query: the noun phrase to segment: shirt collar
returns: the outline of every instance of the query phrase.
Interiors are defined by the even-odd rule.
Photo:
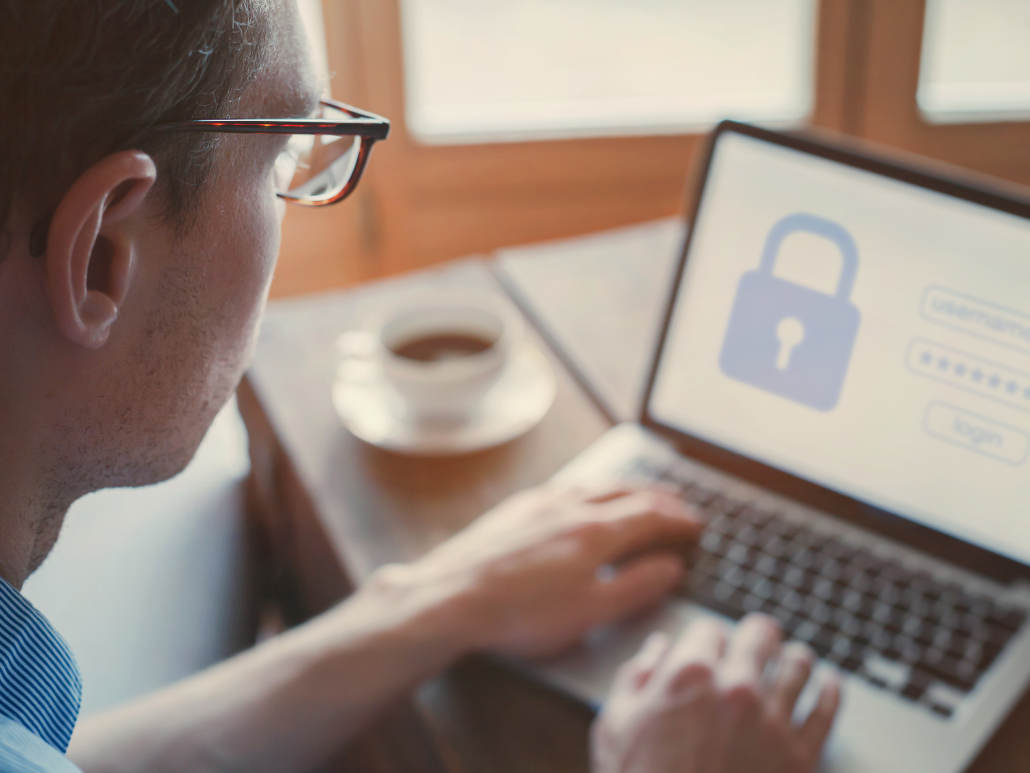
[[[61,752],[66,751],[77,717],[81,701],[81,678],[73,656],[67,645],[42,614],[10,584],[0,578],[0,715],[16,721]]]

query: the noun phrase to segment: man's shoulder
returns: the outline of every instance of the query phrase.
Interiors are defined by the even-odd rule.
[[[68,758],[17,722],[0,715],[0,770],[4,773],[81,773],[80,769],[70,762]]]

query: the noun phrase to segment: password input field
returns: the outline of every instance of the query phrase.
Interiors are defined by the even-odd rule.
[[[916,338],[910,343],[906,357],[906,364],[909,370],[915,374],[936,380],[1023,411],[1030,411],[1030,375],[982,358],[921,338]]]

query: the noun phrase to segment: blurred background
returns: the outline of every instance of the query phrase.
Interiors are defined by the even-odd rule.
[[[390,140],[377,146],[365,183],[345,205],[318,212],[290,207],[273,296],[292,295],[342,286],[499,247],[580,234],[674,214],[679,210],[690,162],[703,134],[720,118],[730,117],[777,127],[820,126],[1023,183],[1030,183],[1030,2],[1010,0],[301,0],[305,21],[333,97],[390,117],[395,128]]]
[[[712,123],[727,116],[779,127],[824,127],[1030,185],[1030,3],[1025,0],[297,0],[332,96],[391,118],[392,138],[377,145],[366,179],[345,205],[317,210],[289,206],[273,294],[280,297],[322,291],[493,249],[580,234],[678,214],[692,157]],[[101,492],[75,503],[55,552],[26,585],[26,593],[68,638],[83,669],[86,714],[122,702],[208,666],[250,644],[257,621],[256,584],[244,513],[243,483],[250,469],[246,432],[233,403],[222,412],[190,467],[179,477],[152,488]],[[620,359],[611,372],[627,372]]]

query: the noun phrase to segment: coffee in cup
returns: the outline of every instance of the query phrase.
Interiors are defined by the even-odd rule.
[[[411,421],[462,422],[474,413],[484,395],[501,375],[521,341],[522,319],[507,300],[491,292],[457,289],[445,289],[411,295],[372,316],[362,332],[344,334],[337,343],[342,355],[349,358],[361,358],[379,367],[386,386],[396,393],[399,410]]]

